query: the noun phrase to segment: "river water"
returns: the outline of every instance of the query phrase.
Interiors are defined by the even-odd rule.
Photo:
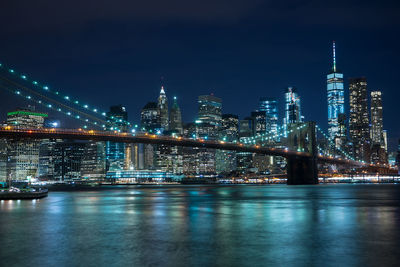
[[[400,266],[400,185],[349,185],[289,186],[279,185],[252,186],[246,185],[224,186],[137,186],[97,191],[51,192],[47,198],[34,201],[0,201],[0,266],[299,266]]]

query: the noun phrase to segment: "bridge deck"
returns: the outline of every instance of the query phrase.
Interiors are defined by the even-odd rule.
[[[152,134],[136,134],[100,131],[94,131],[64,129],[45,128],[37,129],[18,129],[8,126],[0,129],[0,138],[19,139],[27,138],[38,139],[67,139],[80,140],[107,141],[123,143],[165,144],[165,145],[189,147],[195,147],[228,150],[242,152],[247,152],[275,156],[279,156],[287,158],[295,156],[298,157],[312,157],[310,153],[294,151],[283,149],[267,147],[263,147],[258,145],[246,145],[242,143],[233,143],[221,141],[215,141],[200,139],[193,139],[178,137],[161,136]],[[359,162],[349,160],[318,155],[318,161],[322,162],[338,164],[344,164],[358,166],[364,165]]]

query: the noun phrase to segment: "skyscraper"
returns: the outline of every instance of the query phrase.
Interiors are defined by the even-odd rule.
[[[107,162],[106,167],[107,170],[122,170],[125,165],[125,149],[128,147],[123,143],[119,143],[107,141],[106,144],[106,158]],[[111,106],[109,112],[107,112],[108,124],[111,130],[116,130],[122,132],[127,132],[128,126],[126,123],[128,119],[128,114],[125,107],[121,105],[117,105],[115,106]]]
[[[380,144],[378,145],[384,146],[383,134],[383,120],[382,99],[382,95],[381,91],[372,91],[371,94],[371,140],[373,145],[376,144]]]
[[[262,111],[254,111],[250,113],[254,123],[254,134],[257,135],[261,135],[266,133],[266,112]]]
[[[14,140],[7,140],[8,148],[7,177],[11,176],[12,179],[17,180],[23,180],[35,177],[38,175],[39,163],[39,153],[40,141],[33,139]],[[44,120],[48,115],[40,112],[36,112],[33,107],[26,109],[20,109],[7,113],[7,125],[17,128],[42,128],[44,124]]]
[[[350,108],[349,129],[350,137],[352,144],[353,155],[355,159],[360,160],[369,161],[370,136],[369,125],[368,103],[367,100],[367,82],[365,77],[360,78],[351,78],[349,82],[349,100]]]
[[[202,95],[198,97],[198,119],[202,122],[217,126],[218,128],[221,124],[222,116],[222,101],[220,98],[216,97],[213,95]]]
[[[370,131],[371,143],[371,163],[387,163],[387,154],[385,140],[385,133],[383,129],[383,118],[382,99],[382,95],[381,91],[371,91],[371,127]]]
[[[283,120],[283,126],[284,136],[288,136],[287,135],[288,124],[302,122],[301,109],[300,98],[295,87],[288,87],[285,91],[285,116]]]
[[[174,102],[171,108],[170,117],[170,130],[179,133],[177,134],[182,134],[183,132],[182,117],[180,109],[177,102],[177,98],[175,96],[174,98]]]
[[[168,100],[163,86],[161,86],[161,89],[160,94],[158,98],[158,107],[159,113],[160,125],[163,131],[165,131],[169,129],[169,121],[168,104]]]
[[[141,130],[146,131],[153,132],[157,132],[160,128],[160,123],[159,125],[160,119],[159,110],[156,102],[149,102],[142,108],[141,115]]]
[[[220,139],[227,142],[233,142],[238,140],[239,134],[239,119],[237,115],[229,114],[222,114],[222,123],[220,133]],[[216,169],[217,173],[229,173],[236,170],[236,151],[218,150],[216,152]]]
[[[262,111],[266,113],[266,131],[267,133],[271,133],[273,135],[277,135],[278,133],[278,102],[275,98],[261,97],[259,103],[259,111]]]
[[[340,129],[339,128],[339,115],[345,113],[344,108],[344,95],[343,74],[337,70],[336,65],[336,59],[335,42],[333,42],[333,64],[332,69],[327,76],[327,89],[328,111],[328,133],[331,140],[333,141],[338,134]]]

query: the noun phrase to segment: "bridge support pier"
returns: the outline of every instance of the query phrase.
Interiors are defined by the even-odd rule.
[[[318,171],[316,159],[315,157],[311,157],[307,158],[294,156],[289,156],[287,159],[287,185],[301,185],[318,184]]]
[[[293,150],[307,152],[311,155],[308,157],[293,155],[289,155],[287,158],[287,185],[301,185],[318,184],[317,150],[316,137],[316,126],[315,122],[306,122],[304,123],[298,123],[290,125],[290,133],[288,137],[289,143],[289,147]]]

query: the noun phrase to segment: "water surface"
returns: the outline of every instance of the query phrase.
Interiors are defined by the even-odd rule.
[[[400,185],[334,185],[300,186],[273,185],[259,186],[237,185],[233,186],[170,186],[132,187],[97,191],[75,192],[51,192],[48,198],[34,201],[0,201],[0,266],[267,266],[395,266],[400,264]]]

